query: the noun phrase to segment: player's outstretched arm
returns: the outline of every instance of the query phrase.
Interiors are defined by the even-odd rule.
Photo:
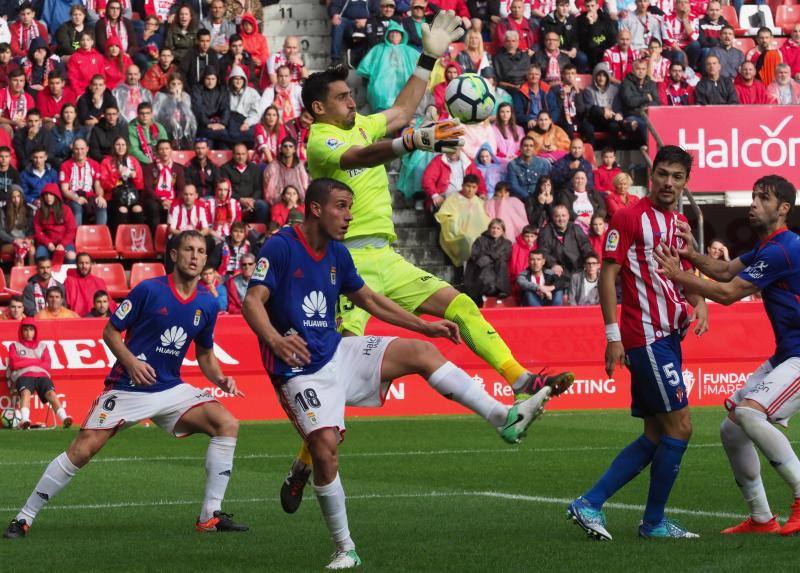
[[[405,310],[396,303],[383,295],[377,293],[365,285],[357,291],[345,294],[354,304],[387,323],[419,333],[432,338],[447,338],[455,343],[460,343],[460,337],[457,325],[447,320],[443,320],[435,322],[428,322]]]
[[[156,381],[156,373],[152,366],[134,356],[130,351],[125,344],[120,331],[110,321],[107,322],[103,332],[103,338],[105,343],[119,361],[125,368],[132,382],[137,385],[153,385]]]
[[[270,293],[268,288],[262,285],[256,285],[248,289],[242,307],[242,313],[246,321],[255,334],[265,341],[275,355],[289,366],[300,367],[309,363],[311,359],[306,342],[299,335],[282,336],[272,325],[265,306],[269,299]]]
[[[740,273],[745,267],[739,258],[729,261],[714,259],[695,250],[694,246],[695,242],[689,224],[683,221],[679,221],[677,235],[683,239],[685,247],[677,251],[679,256],[687,260],[702,273],[716,281],[725,282],[730,281]]]
[[[601,271],[599,282],[600,303],[604,322],[607,342],[605,353],[605,369],[608,376],[612,377],[617,365],[622,365],[624,358],[624,348],[621,341],[621,335],[617,320],[617,308],[616,281],[621,269],[620,265],[610,259],[605,259]]]
[[[654,257],[659,265],[658,272],[676,283],[681,285],[689,292],[724,305],[729,305],[735,302],[753,294],[759,290],[758,286],[737,276],[724,282],[709,281],[697,276],[693,273],[686,271],[682,268],[678,251],[674,248],[670,249],[660,244],[654,251]]]
[[[244,397],[244,393],[239,390],[233,377],[225,376],[214,353],[213,348],[206,348],[199,344],[195,343],[196,356],[199,367],[206,378],[228,394]]]

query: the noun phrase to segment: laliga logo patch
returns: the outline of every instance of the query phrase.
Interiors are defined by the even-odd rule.
[[[605,250],[613,252],[617,250],[620,238],[619,233],[616,229],[609,231],[606,239]]]
[[[193,322],[194,326],[198,326],[200,322],[202,314],[200,309],[196,309]]]
[[[331,150],[335,150],[343,145],[343,142],[340,141],[334,138],[331,138],[327,139],[326,144]]]
[[[335,266],[330,267],[330,280],[332,285],[336,285],[336,275],[337,271]]]
[[[129,313],[132,309],[132,303],[127,299],[125,299],[118,308],[115,313],[116,317],[121,320],[125,318]]]
[[[257,280],[264,280],[267,274],[269,267],[269,262],[266,257],[262,257],[257,263],[256,268],[253,275],[252,274],[252,279]]]

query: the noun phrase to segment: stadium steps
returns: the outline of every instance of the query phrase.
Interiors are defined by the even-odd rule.
[[[265,7],[263,11],[263,33],[267,38],[271,52],[281,49],[285,37],[291,35],[299,36],[301,48],[306,66],[310,71],[317,71],[325,69],[329,62],[330,32],[330,24],[326,8],[313,0],[281,0],[279,4]]]

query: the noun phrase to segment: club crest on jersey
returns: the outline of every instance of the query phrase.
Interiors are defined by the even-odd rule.
[[[332,150],[334,150],[342,146],[343,144],[344,143],[334,138],[328,138],[326,141],[326,145]]]
[[[612,252],[617,250],[619,243],[620,236],[618,231],[616,229],[612,229],[612,230],[608,232],[606,240],[605,249],[606,251],[610,251]]]
[[[269,267],[269,260],[265,257],[263,257],[258,260],[252,279],[257,280],[265,280]]]
[[[193,322],[194,326],[198,326],[200,322],[202,314],[200,309],[196,309]]]
[[[132,303],[127,299],[125,299],[118,308],[115,313],[116,317],[121,320],[125,318],[129,313],[132,309]]]
[[[336,285],[336,268],[335,266],[331,266],[330,271],[330,280],[332,285]]]

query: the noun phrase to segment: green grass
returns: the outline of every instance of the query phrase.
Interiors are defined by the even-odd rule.
[[[565,502],[591,485],[619,449],[639,434],[640,423],[619,411],[550,413],[532,427],[529,438],[518,447],[506,446],[483,421],[470,417],[351,419],[341,457],[341,475],[348,497],[350,528],[368,571],[395,572],[418,571],[498,572],[535,571],[726,571],[777,568],[795,561],[800,539],[771,537],[722,537],[718,530],[737,522],[744,509],[718,438],[720,409],[694,410],[695,434],[670,501],[671,507],[700,513],[674,513],[680,522],[703,537],[693,541],[641,541],[635,536],[642,510],[621,506],[607,507],[608,527],[616,539],[610,543],[593,543],[564,517]],[[298,443],[289,423],[243,424],[235,468],[224,508],[252,526],[249,534],[201,535],[192,530],[203,491],[206,438],[171,439],[156,428],[135,428],[119,434],[90,466],[84,469],[38,519],[25,540],[0,542],[0,571],[260,571],[264,572],[321,571],[332,550],[317,505],[310,494],[296,515],[283,514],[276,493]],[[0,502],[4,522],[14,516],[50,459],[65,449],[73,431],[25,432],[0,432],[2,479]],[[792,496],[768,464],[764,464],[764,480],[775,511],[786,515]],[[642,505],[646,497],[647,472],[615,496],[614,503]]]

